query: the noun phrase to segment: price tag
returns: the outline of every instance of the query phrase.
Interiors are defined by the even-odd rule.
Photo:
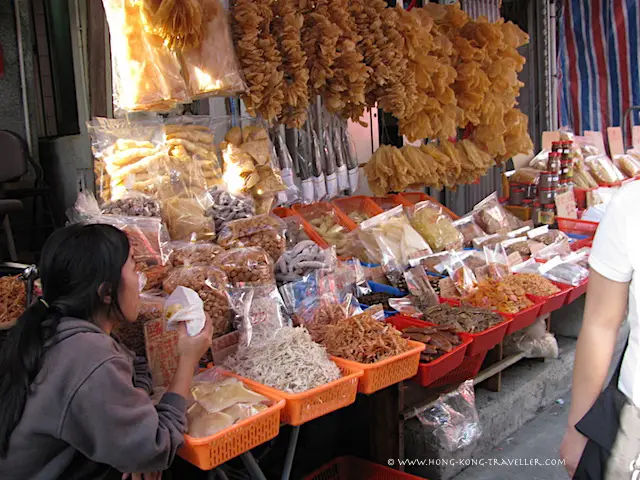
[[[178,330],[168,331],[164,328],[164,321],[161,317],[153,320],[147,321],[144,325],[145,346],[147,355],[148,363],[151,371],[154,386],[168,386],[172,379],[177,367],[177,352]]]
[[[563,262],[560,256],[557,256],[543,264],[539,267],[539,272],[540,274],[544,274],[548,272],[555,267]]]
[[[555,142],[560,141],[560,132],[556,131],[546,131],[542,133],[542,149],[551,151],[552,143]]]
[[[622,135],[622,129],[619,127],[608,127],[607,132],[609,143],[609,148],[611,156],[622,155],[625,153],[624,146]]]
[[[569,191],[558,194],[558,192],[555,197],[555,203],[558,217],[577,219],[577,207],[575,198],[574,193],[571,189]]]

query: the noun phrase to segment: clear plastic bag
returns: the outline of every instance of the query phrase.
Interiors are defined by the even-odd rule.
[[[284,235],[285,225],[278,217],[267,215],[259,215],[250,218],[235,220],[226,223],[218,234],[217,243],[226,248],[257,247],[263,248],[275,263],[285,251],[286,241]]]
[[[253,198],[247,195],[241,194],[233,194],[227,190],[224,186],[217,186],[208,190],[207,194],[210,198],[210,206],[207,210],[207,215],[211,216],[214,221],[216,231],[220,233],[225,223],[230,221],[247,218],[255,215],[255,204]]]
[[[227,13],[219,0],[203,0],[203,8],[214,12],[206,27],[202,41],[199,46],[182,49],[178,54],[190,95],[195,98],[208,95],[232,96],[244,92],[246,88],[240,72],[231,35]]]
[[[209,266],[193,266],[189,267],[177,267],[170,271],[163,283],[163,290],[170,295],[180,286],[196,291],[203,302],[204,310],[211,319],[214,327],[214,337],[220,336],[228,332],[230,328],[231,313],[225,292],[228,281],[224,271],[218,268]]]
[[[459,254],[452,254],[451,263],[447,268],[447,272],[454,284],[458,293],[462,296],[468,295],[476,289],[477,281],[472,269],[466,266],[463,259]]]
[[[94,169],[96,181],[96,194],[101,203],[122,198],[130,192],[146,193],[152,195],[157,192],[159,184],[163,181],[164,169],[168,156],[164,141],[164,132],[161,118],[150,117],[139,120],[96,118],[86,123],[89,135],[94,162]]]
[[[435,405],[428,410],[417,415],[418,419],[428,430],[438,442],[440,446],[447,451],[452,452],[468,447],[478,440],[482,433],[477,410],[475,404],[475,394],[472,380],[467,380],[455,390],[440,396]]]
[[[445,250],[453,250],[462,249],[464,242],[464,238],[453,225],[450,217],[443,210],[441,206],[430,201],[426,201],[418,203],[414,206],[407,208],[407,213],[410,219],[412,225],[422,236],[427,241],[434,252],[439,252]]]
[[[614,165],[625,175],[630,178],[633,178],[640,175],[640,160],[633,156],[634,155],[625,154],[623,155],[614,155],[613,158]]]
[[[549,260],[549,265],[545,264],[540,267],[538,272],[548,279],[556,282],[575,286],[579,285],[589,277],[589,270],[577,264],[570,263],[550,264],[554,260]]]
[[[337,255],[342,257],[346,255],[349,250],[348,239],[349,230],[343,225],[335,210],[323,211],[325,210],[317,210],[304,215],[306,219],[316,231],[328,244],[336,247]]]
[[[152,29],[148,28],[149,20],[142,3],[131,0],[103,0],[104,9],[109,26],[113,76],[113,98],[116,111],[122,112],[141,111],[169,111],[178,104],[189,102],[187,87],[181,73],[180,64],[175,55],[164,43],[162,37],[151,33]]]
[[[285,313],[284,303],[275,285],[261,286],[232,287],[227,290],[229,301],[235,313],[234,325],[239,332],[239,346],[243,348],[253,344],[259,344],[271,339],[278,329],[284,326],[289,326]]]
[[[170,246],[172,251],[171,259],[171,263],[174,267],[187,266],[206,266],[211,265],[216,256],[224,252],[224,249],[218,245],[206,242],[171,242]]]
[[[275,272],[276,280],[280,283],[284,283],[296,281],[309,274],[318,270],[330,272],[336,269],[337,259],[333,248],[323,250],[314,242],[310,240],[306,240],[299,243],[283,253],[275,263]]]
[[[500,281],[510,274],[508,257],[502,244],[498,244],[491,248],[485,247],[483,249],[484,257],[485,255],[486,266],[477,268],[473,270],[478,283],[488,280],[493,280]]]
[[[530,185],[537,185],[539,180],[540,174],[540,170],[533,168],[520,168],[513,173],[509,178],[509,182]]]
[[[235,286],[252,285],[264,285],[275,284],[274,267],[272,260],[265,250],[259,247],[250,247],[248,248],[238,248],[229,250],[217,256],[214,262],[215,265],[224,270],[227,275],[230,284]]]
[[[281,174],[283,181],[287,187],[287,190],[278,194],[281,199],[281,203],[289,205],[299,200],[300,196],[299,190],[294,181],[294,169],[293,160],[285,140],[284,126],[276,126],[273,131],[273,143],[279,163]]]
[[[564,241],[568,242],[569,240],[566,234],[560,230],[550,229],[548,225],[539,227],[529,231],[527,233],[528,238],[532,240],[543,244],[547,246],[564,240]]]
[[[332,136],[333,148],[336,158],[336,172],[338,185],[338,189],[342,192],[350,190],[349,179],[347,161],[345,149],[343,145],[343,141],[341,121],[340,117],[337,114],[332,116]]]
[[[174,196],[163,199],[163,218],[167,226],[172,240],[176,241],[183,240],[187,241],[206,240],[213,240],[215,237],[215,228],[213,220],[209,217],[205,213],[208,206],[206,198],[201,198],[185,195],[187,196]]]
[[[410,294],[420,299],[420,304],[427,307],[439,304],[439,298],[428,279],[427,274],[422,266],[418,266],[409,269],[404,274]]]
[[[558,237],[558,239],[553,243],[536,252],[533,256],[534,259],[539,260],[549,260],[557,256],[563,256],[567,255],[571,253],[571,248],[569,243],[566,238]]]
[[[557,341],[552,333],[546,332],[546,325],[544,319],[538,319],[534,324],[507,337],[504,346],[506,354],[524,353],[526,358],[540,358],[553,359],[558,358],[559,352]]]
[[[598,155],[586,156],[584,162],[591,174],[598,183],[598,184],[603,185],[611,184],[622,181],[626,178],[614,164],[606,155],[600,154]]]
[[[470,213],[453,222],[453,225],[463,237],[464,248],[468,248],[473,247],[473,240],[480,237],[486,236],[486,234],[475,221],[472,213]]]
[[[522,257],[527,257],[531,255],[531,251],[528,238],[526,237],[518,237],[505,240],[500,244],[504,249],[508,257],[515,253],[520,255]]]
[[[381,260],[383,265],[401,267],[408,266],[411,258],[433,252],[427,242],[412,226],[401,205],[388,211],[374,217],[364,222],[360,226],[361,232],[371,234],[375,240],[380,251]]]
[[[493,234],[501,232],[506,232],[523,227],[523,222],[504,208],[500,203],[496,192],[494,192],[479,203],[473,209],[475,222],[488,234]]]
[[[120,322],[115,330],[114,334],[122,344],[130,350],[134,352],[137,357],[146,357],[146,353],[144,331],[144,324],[149,321],[158,320],[163,320],[164,303],[167,296],[156,293],[142,293],[139,298],[139,305],[138,316],[135,322]]]
[[[303,220],[295,214],[291,216],[282,218],[282,220],[286,227],[285,232],[286,248],[290,249],[299,243],[310,239],[303,224]]]
[[[133,192],[117,200],[110,201],[101,205],[101,210],[102,214],[128,216],[155,217],[161,217],[161,205],[159,201],[147,195]]]
[[[165,301],[164,315],[167,321],[167,330],[177,330],[178,326],[181,322],[185,324],[188,336],[195,336],[199,334],[205,326],[206,318],[203,301],[200,297],[199,293],[189,288],[178,286]]]

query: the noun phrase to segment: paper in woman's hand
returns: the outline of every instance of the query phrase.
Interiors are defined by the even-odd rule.
[[[198,293],[191,289],[184,287],[178,286],[165,302],[164,313],[167,320],[167,330],[176,330],[179,322],[185,322],[187,332],[189,336],[195,336],[199,334],[205,326],[206,318],[203,306],[203,302]]]

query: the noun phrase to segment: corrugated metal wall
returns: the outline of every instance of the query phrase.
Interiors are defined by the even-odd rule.
[[[474,20],[481,16],[487,17],[490,22],[496,22],[500,17],[500,7],[503,0],[461,0],[461,8],[470,15]]]

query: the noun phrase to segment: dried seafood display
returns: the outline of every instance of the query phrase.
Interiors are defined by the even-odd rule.
[[[523,274],[511,275],[503,279],[502,283],[509,286],[516,286],[522,288],[527,294],[542,297],[552,296],[553,295],[560,292],[560,289],[549,280],[540,275],[531,273],[521,273]]]
[[[479,283],[473,292],[462,299],[463,303],[476,307],[492,309],[503,313],[514,314],[533,306],[533,302],[527,298],[525,290],[518,285],[509,285],[492,279]]]
[[[322,334],[322,343],[330,354],[344,359],[367,364],[374,363],[407,351],[410,347],[409,343],[403,338],[401,333],[391,325],[375,320],[371,316],[364,314],[353,317],[350,317],[324,327]]]
[[[413,327],[408,327],[401,330],[404,337],[411,340],[420,342],[425,344],[426,348],[421,354],[420,359],[423,362],[428,363],[447,353],[451,352],[455,347],[461,343],[460,339],[455,333],[457,327],[450,325],[439,325],[437,326]]]
[[[498,314],[485,309],[477,308],[466,306],[455,307],[445,303],[427,308],[422,312],[424,313],[423,320],[438,325],[447,325],[455,327],[455,331],[475,334],[482,332],[504,321],[504,318]]]
[[[358,299],[359,303],[369,306],[377,305],[379,304],[383,306],[385,310],[391,310],[389,303],[389,299],[398,298],[398,296],[390,293],[382,292],[375,292],[359,296]]]
[[[24,312],[26,308],[26,287],[24,282],[17,276],[0,277],[0,291],[2,294],[0,297],[0,326],[11,326]]]
[[[298,327],[283,327],[270,339],[256,346],[252,345],[246,348],[239,349],[237,353],[227,358],[223,363],[224,367],[242,376],[279,390],[291,393],[300,393],[328,383],[338,379],[342,376],[340,370],[335,363],[331,361],[325,348],[314,342],[306,329]]]

